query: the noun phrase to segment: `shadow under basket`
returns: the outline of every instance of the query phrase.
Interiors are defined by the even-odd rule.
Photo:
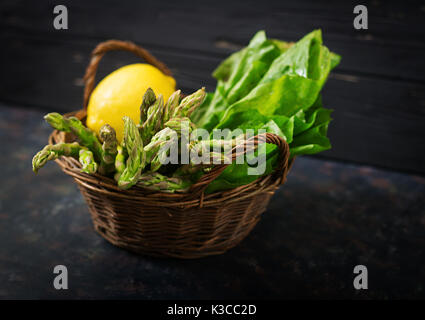
[[[73,177],[88,205],[96,231],[104,238],[114,245],[137,253],[155,256],[183,258],[188,259],[220,254],[233,247],[246,237],[257,223],[277,188],[285,182],[287,173],[292,163],[289,159],[289,146],[281,137],[268,133],[252,138],[255,144],[266,142],[277,145],[279,152],[279,161],[275,170],[272,174],[264,176],[249,184],[225,191],[208,194],[204,192],[208,185],[221,174],[228,165],[224,164],[214,166],[211,171],[203,175],[197,183],[186,193],[165,193],[148,191],[136,185],[128,190],[120,190],[113,179],[97,174],[90,175],[82,172],[80,163],[75,159],[63,157],[55,160],[65,173]],[[113,50],[128,50],[140,56],[166,73],[170,74],[169,70],[154,58],[145,50],[129,42],[112,40],[101,44],[92,52],[92,59],[85,75],[86,85],[84,97],[84,109],[67,115],[76,117],[84,121],[88,100],[94,86],[94,79],[98,63],[105,52]],[[75,141],[73,136],[54,130],[48,139],[50,144]],[[236,158],[237,154],[233,152],[232,159]]]

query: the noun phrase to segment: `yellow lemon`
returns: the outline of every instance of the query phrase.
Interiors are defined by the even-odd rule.
[[[174,78],[166,75],[152,65],[139,63],[125,66],[116,70],[104,78],[97,86],[94,90],[90,98],[87,110],[87,116],[86,125],[91,129],[98,134],[101,127],[105,124],[111,125],[116,131],[118,142],[122,141],[124,125],[123,116],[128,116],[137,124],[140,120],[140,107],[144,93],[149,87],[152,88],[156,95],[162,94],[165,101],[175,90],[176,83]]]

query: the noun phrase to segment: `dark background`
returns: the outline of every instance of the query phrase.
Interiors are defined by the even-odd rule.
[[[353,298],[358,299],[425,298],[425,165],[425,36],[425,3],[421,1],[316,1],[312,0],[262,1],[30,1],[2,0],[0,4],[0,134],[2,179],[0,185],[0,298],[116,298],[175,299],[250,298],[268,299],[285,298]],[[297,158],[284,187],[278,190],[258,226],[239,246],[222,255],[194,261],[141,257],[111,246],[93,231],[87,207],[71,178],[63,174],[55,164],[50,164],[35,177],[30,167],[32,156],[46,144],[50,129],[41,118],[48,111],[66,112],[82,108],[83,76],[91,51],[99,42],[109,39],[130,40],[148,49],[169,66],[183,91],[190,92],[204,85],[214,91],[215,82],[210,74],[223,58],[246,45],[257,30],[264,29],[268,36],[294,42],[315,28],[322,28],[325,45],[342,56],[342,62],[332,73],[323,93],[324,105],[335,110],[328,133],[334,148],[317,156]],[[120,66],[139,61],[128,53],[110,53],[102,61],[98,79]],[[54,265],[68,265],[70,290],[57,292],[52,286]],[[369,290],[359,291],[353,289],[353,266],[365,264],[369,271]],[[69,30],[53,29],[53,7],[59,4],[67,5],[69,15]],[[353,7],[358,4],[366,5],[369,12],[369,30],[353,29]]]
[[[268,36],[294,42],[317,27],[322,29],[325,43],[331,50],[342,55],[342,63],[331,75],[323,94],[325,106],[335,110],[329,132],[334,147],[320,156],[371,164],[389,168],[425,173],[425,142],[423,128],[425,121],[425,4],[421,1],[324,1],[310,0],[288,1],[113,1],[31,1],[3,0],[0,7],[1,35],[2,46],[0,64],[1,72],[0,101],[22,106],[60,112],[80,109],[82,102],[82,77],[92,49],[101,41],[112,38],[133,41],[149,50],[172,69],[180,87],[187,93],[204,85],[212,91],[216,83],[210,74],[223,58],[245,45],[257,30],[264,29]],[[128,53],[110,53],[101,64],[102,76],[120,66],[138,61]],[[353,7],[360,3],[367,6],[369,14],[369,30],[355,30],[353,26]],[[67,5],[69,15],[69,30],[55,30],[53,26],[53,7],[58,4]]]

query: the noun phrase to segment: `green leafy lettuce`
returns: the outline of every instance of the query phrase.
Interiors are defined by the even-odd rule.
[[[260,129],[277,134],[284,138],[289,144],[291,157],[303,154],[312,154],[332,148],[326,133],[331,117],[331,110],[323,108],[320,92],[324,85],[330,72],[340,62],[340,56],[331,52],[323,45],[321,30],[314,30],[295,43],[289,43],[274,39],[267,39],[265,31],[259,31],[251,40],[248,46],[230,56],[221,63],[212,74],[218,80],[215,92],[209,94],[202,106],[192,115],[192,119],[198,126],[211,132],[215,129],[252,129],[256,132]],[[252,182],[261,175],[247,175],[249,164],[231,164],[221,175],[208,186],[207,193],[232,188]],[[262,174],[270,174],[277,161],[277,151],[275,146],[267,145],[265,149],[267,162],[266,171]]]

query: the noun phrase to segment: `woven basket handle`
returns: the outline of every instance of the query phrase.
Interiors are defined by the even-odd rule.
[[[289,165],[288,164],[290,152],[289,151],[289,146],[285,140],[279,136],[275,134],[269,133],[265,133],[252,137],[242,144],[245,145],[242,152],[237,153],[241,146],[241,145],[236,146],[231,150],[232,154],[232,162],[239,156],[246,153],[247,151],[255,149],[258,145],[258,144],[266,142],[266,143],[275,144],[279,149],[279,162],[277,168],[273,174],[280,179],[279,184],[285,183],[286,176],[289,169]],[[221,164],[215,166],[211,171],[203,175],[197,183],[192,186],[191,191],[194,192],[199,191],[203,193],[210,183],[216,179],[226,168],[230,164]],[[248,148],[252,146],[255,148]]]
[[[84,96],[83,107],[86,111],[88,104],[89,98],[94,88],[95,82],[95,78],[100,61],[106,52],[119,50],[128,51],[133,53],[138,56],[144,60],[148,63],[156,67],[160,70],[166,75],[171,76],[172,74],[166,65],[157,59],[152,55],[145,49],[133,43],[128,41],[112,40],[108,40],[97,45],[95,49],[91,52],[91,60],[89,64],[86,69],[86,72],[84,78],[85,83]]]

